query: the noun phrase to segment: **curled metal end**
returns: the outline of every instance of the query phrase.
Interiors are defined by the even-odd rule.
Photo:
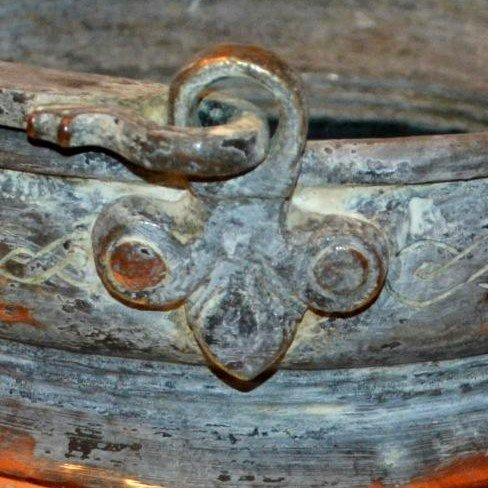
[[[331,314],[350,314],[365,309],[373,303],[383,287],[388,267],[388,245],[382,232],[373,224],[351,217],[336,215],[310,216],[307,229],[294,229],[288,236],[295,255],[299,257],[295,269],[295,287],[301,300],[314,310]]]
[[[271,92],[283,106],[294,107],[292,112],[299,113],[300,121],[306,128],[307,118],[306,103],[303,92],[302,82],[299,76],[283,61],[273,53],[257,46],[234,44],[223,44],[197,54],[175,77],[170,85],[169,100],[169,113],[170,123],[180,126],[186,126],[190,124],[193,113],[199,102],[204,89],[213,83],[224,78],[238,77],[251,79],[258,82]]]
[[[213,83],[225,78],[246,78],[258,83],[274,97],[278,112],[278,126],[270,142],[265,160],[253,171],[241,177],[220,184],[204,184],[197,189],[198,193],[226,196],[265,197],[279,197],[288,196],[294,188],[299,170],[299,161],[305,146],[308,123],[308,110],[301,78],[284,62],[275,54],[255,46],[230,44],[218,46],[200,53],[184,68],[176,76],[170,86],[169,99],[169,117],[171,122],[177,126],[191,126],[195,124],[195,114],[203,93]]]

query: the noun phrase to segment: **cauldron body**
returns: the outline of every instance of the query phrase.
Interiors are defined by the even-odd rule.
[[[293,487],[488,486],[488,149],[487,20],[483,2],[384,2],[373,4],[358,2],[288,2],[279,8],[267,2],[149,2],[143,7],[109,1],[95,8],[88,2],[51,2],[38,9],[31,0],[21,0],[14,5],[0,4],[0,58],[57,68],[165,81],[197,49],[221,40],[259,43],[272,48],[303,74],[310,105],[310,129],[297,182],[287,203],[286,229],[303,228],[337,214],[373,224],[384,234],[389,256],[388,272],[381,292],[369,306],[355,313],[326,314],[312,308],[305,313],[279,370],[244,384],[209,370],[188,325],[183,305],[165,310],[129,306],[104,288],[93,259],[92,227],[104,209],[126,196],[158,200],[183,220],[198,221],[201,210],[187,193],[185,180],[138,170],[113,154],[101,151],[66,151],[27,140],[25,133],[11,127],[24,123],[26,99],[15,100],[16,93],[38,93],[43,103],[59,89],[82,97],[97,93],[134,100],[149,95],[154,107],[165,106],[168,88],[158,83],[53,72],[0,63],[0,222],[0,473],[5,479],[70,486],[211,487]],[[273,111],[273,107],[253,92],[255,104]]]

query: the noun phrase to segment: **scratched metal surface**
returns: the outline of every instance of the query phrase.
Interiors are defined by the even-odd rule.
[[[470,488],[488,485],[488,268],[488,170],[486,138],[473,134],[425,139],[309,142],[287,221],[291,228],[311,213],[363,216],[384,228],[392,254],[386,287],[371,308],[353,317],[324,317],[307,312],[281,370],[247,394],[222,383],[206,368],[180,308],[164,313],[127,308],[108,294],[98,278],[90,255],[89,230],[102,206],[120,196],[136,194],[162,199],[183,215],[191,210],[180,182],[144,173],[106,154],[93,152],[69,156],[27,143],[23,132],[0,129],[1,202],[0,293],[0,472],[0,486],[54,483],[60,486],[207,487],[426,487]],[[57,68],[166,80],[196,49],[225,40],[259,43],[271,48],[305,74],[314,116],[341,120],[406,121],[422,128],[477,132],[487,127],[488,21],[484,1],[400,2],[287,2],[278,8],[271,2],[178,2],[153,0],[144,5],[113,1],[94,6],[87,2],[53,1],[34,8],[32,0],[0,1],[0,59],[27,62]],[[160,102],[158,86],[151,85],[151,92]]]
[[[0,421],[7,438],[0,438],[0,446],[7,455],[0,467],[11,476],[30,473],[45,480],[62,482],[82,482],[82,486],[191,487],[221,487],[290,486],[303,488],[341,486],[350,488],[391,487],[434,471],[450,459],[486,454],[488,436],[486,384],[488,380],[487,357],[403,366],[309,372],[282,371],[260,388],[246,394],[232,391],[204,368],[75,354],[14,344],[1,340],[0,345]],[[446,486],[472,486],[466,483]]]

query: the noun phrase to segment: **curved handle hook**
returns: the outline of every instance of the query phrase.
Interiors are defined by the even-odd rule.
[[[285,197],[291,193],[295,184],[299,169],[299,160],[305,146],[308,123],[308,111],[301,79],[291,68],[276,55],[259,47],[235,44],[227,44],[201,52],[174,79],[170,87],[169,100],[169,114],[171,123],[180,126],[188,126],[194,124],[194,113],[200,96],[206,87],[215,82],[225,78],[246,78],[256,81],[271,93],[277,102],[279,121],[276,132],[272,138],[265,160],[252,172],[227,182],[223,182],[204,184],[198,189],[208,193],[232,196]]]
[[[182,128],[168,126],[161,126],[124,107],[95,105],[95,106],[61,104],[38,107],[28,114],[26,130],[30,138],[51,142],[64,148],[93,146],[110,150],[136,165],[152,171],[167,172],[200,177],[225,177],[234,175],[253,168],[263,160],[267,152],[269,137],[269,129],[266,121],[250,103],[221,98],[213,102],[225,108],[224,112],[230,114],[221,126]]]

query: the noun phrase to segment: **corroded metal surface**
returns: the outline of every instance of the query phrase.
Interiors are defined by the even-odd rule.
[[[480,197],[487,192],[486,180],[406,186],[356,186],[304,187],[297,190],[292,198],[288,224],[290,228],[311,218],[321,220],[334,213],[347,214],[375,221],[388,236],[391,260],[387,286],[373,306],[362,314],[352,317],[323,317],[308,313],[298,328],[294,346],[285,359],[283,367],[346,367],[350,365],[391,364],[426,359],[439,359],[487,352],[486,317],[486,251],[487,199]],[[162,201],[161,207],[174,216],[180,237],[196,238],[202,231],[201,224],[204,220],[201,206],[185,192],[155,185],[54,178],[4,170],[0,180],[4,197],[0,211],[4,229],[0,272],[3,279],[2,299],[4,307],[11,307],[8,326],[0,331],[2,337],[75,350],[198,363],[202,360],[187,329],[183,308],[163,312],[145,311],[125,306],[110,296],[98,278],[91,256],[91,227],[104,207],[131,195]],[[464,255],[466,275],[440,273],[423,284],[430,287],[427,297],[433,303],[411,305],[412,296],[403,293],[413,271],[401,265],[411,253],[412,246],[424,246],[411,262],[419,267],[430,262],[455,266]],[[25,316],[19,306],[29,308],[32,320],[14,322],[14,318]],[[33,320],[42,327],[27,326]]]
[[[281,125],[282,136],[273,137],[271,153],[255,172],[221,183],[191,183],[196,197],[166,186],[172,182],[162,175],[149,186],[147,174],[137,174],[111,158],[94,152],[62,157],[47,148],[31,148],[14,133],[5,132],[2,166],[57,175],[72,173],[92,180],[55,179],[4,171],[2,186],[6,197],[1,215],[7,232],[1,274],[9,285],[3,293],[4,317],[11,327],[1,332],[3,337],[69,349],[198,363],[202,361],[185,324],[191,325],[208,357],[210,341],[224,358],[213,357],[217,364],[257,362],[246,376],[255,376],[284,352],[295,335],[293,347],[282,363],[284,367],[329,368],[443,359],[487,352],[484,330],[486,319],[486,199],[480,197],[486,192],[486,133],[365,141],[309,142],[303,154],[298,184],[284,214],[281,202],[269,198],[274,190],[287,196],[293,189],[293,150],[283,150],[303,137],[301,129],[293,136],[293,118],[283,113],[291,128]],[[273,323],[266,311],[276,311],[279,303],[286,303],[291,322],[277,318],[278,330],[289,331],[263,355],[254,340],[261,323]],[[248,316],[258,328],[248,334],[247,345],[238,343],[239,334],[217,328],[209,335],[209,324],[228,322],[238,329],[242,319],[217,320],[215,314],[254,309]],[[365,248],[384,240],[375,228],[359,222],[374,223],[387,236],[391,265],[386,288],[371,308],[353,316],[351,311],[369,304],[384,280],[386,243],[374,251],[380,258],[378,264]],[[102,288],[91,257],[91,229],[98,216],[95,245],[100,276],[119,303]],[[15,125],[15,114],[23,112],[35,95],[18,98],[17,106],[3,117]],[[345,234],[369,237],[353,251],[340,242]],[[222,75],[218,67],[201,83],[198,89]],[[138,86],[142,93],[165,93],[165,88]],[[57,290],[48,305],[42,297],[48,289]],[[353,298],[352,287],[361,285],[363,297]],[[92,178],[125,181],[121,183],[99,183]],[[267,197],[247,201],[250,191]],[[241,306],[224,303],[233,295]],[[226,279],[218,270],[226,266],[229,272]],[[312,309],[303,316],[306,302]],[[443,181],[429,186],[414,184]],[[269,286],[261,280],[275,278]],[[281,178],[281,187],[270,188]],[[229,50],[214,57],[229,56]],[[145,275],[149,261],[152,272]]]
[[[270,487],[319,488],[326,484],[350,488],[405,485],[421,476],[433,475],[436,470],[474,455],[485,456],[488,437],[486,381],[488,377],[486,356],[460,360],[389,367],[307,372],[281,371],[253,392],[239,393],[224,385],[205,368],[76,354],[0,341],[0,421],[13,443],[0,439],[0,453],[10,453],[11,464],[0,462],[0,468],[7,474],[33,477],[33,473],[47,481],[81,482],[81,487],[132,486],[124,480],[160,487]],[[479,476],[486,480],[487,462],[481,458]],[[464,486],[452,483],[449,488]]]
[[[52,0],[39,9],[33,0],[4,1],[0,2],[0,59],[66,70],[73,70],[168,82],[185,61],[202,48],[224,42],[254,43],[271,49],[304,75],[313,116],[326,116],[341,120],[390,121],[411,122],[437,129],[482,130],[487,124],[488,56],[487,13],[484,0],[427,0],[420,2],[413,0],[348,1],[336,0],[290,0],[276,8],[275,1],[245,0],[230,3],[226,0],[147,0],[143,9],[136,3],[123,4],[118,0],[108,0],[95,8],[87,1],[69,2]]]
[[[185,134],[194,149],[217,160],[215,170],[220,177],[220,181],[191,183],[198,200],[188,203],[196,214],[184,217],[165,211],[165,200],[142,198],[138,194],[118,200],[101,211],[92,232],[93,253],[98,275],[110,293],[125,305],[147,310],[174,310],[183,305],[187,321],[204,355],[212,365],[241,380],[251,380],[280,362],[294,339],[297,326],[307,309],[329,313],[351,313],[369,306],[377,297],[384,283],[388,265],[387,243],[380,231],[371,224],[351,217],[335,216],[312,220],[312,216],[290,229],[286,229],[288,198],[294,190],[300,169],[300,160],[305,143],[308,114],[299,77],[274,54],[253,46],[227,45],[203,52],[176,76],[169,90],[169,121],[177,126],[166,130],[179,141],[178,127],[194,122],[200,94],[214,82],[227,77],[244,77],[257,80],[277,99],[279,122],[264,159],[253,171],[225,180],[228,172],[218,159],[226,160],[217,147],[242,146],[245,141],[241,125],[234,122],[235,116],[225,118],[203,138],[202,131]],[[51,141],[62,147],[97,145],[104,149],[144,151],[156,158],[157,163],[145,164],[146,154],[131,161],[147,169],[164,168],[185,176],[212,174],[180,146],[172,146],[167,135],[168,148],[153,151],[154,146],[137,131],[137,122],[146,123],[110,104],[96,110],[79,103],[76,109],[33,105],[27,113],[26,131],[31,138]],[[34,279],[46,283],[52,276],[45,268],[56,269],[63,280],[75,285],[78,277],[65,275],[68,268],[76,275],[76,264],[67,257],[59,265],[48,258],[40,265],[42,270]],[[6,256],[5,264],[26,264],[21,274],[35,266],[28,251],[19,250]],[[39,95],[22,92],[22,87],[4,89],[3,95],[26,105]],[[23,109],[10,108],[3,118],[15,128],[15,114]],[[264,115],[250,125],[256,127],[254,142],[260,140]],[[126,125],[131,118],[135,130],[128,131]],[[225,140],[217,139],[217,129],[226,136]],[[216,148],[205,141],[218,140]],[[15,77],[11,70],[6,85]],[[57,103],[62,107],[63,94]]]
[[[428,1],[421,9],[409,1],[381,5],[311,3],[299,10],[308,21],[307,37],[298,21],[288,35],[301,37],[300,50],[281,42],[279,48],[295,66],[315,71],[304,75],[314,118],[408,121],[430,131],[454,133],[392,139],[303,141],[300,137],[275,138],[261,146],[268,158],[247,174],[210,183],[153,171],[152,163],[138,168],[108,152],[63,149],[28,143],[24,132],[0,128],[1,241],[0,246],[0,397],[0,472],[9,482],[69,486],[210,487],[318,487],[327,484],[350,488],[477,488],[488,483],[486,376],[488,345],[488,277],[487,116],[484,18],[477,2],[443,8]],[[164,85],[21,68],[26,76],[16,77],[11,65],[2,63],[1,124],[25,129],[29,113],[40,106],[50,119],[45,139],[66,144],[68,103],[84,109],[94,106],[160,127],[168,122],[168,88]],[[246,88],[228,95],[211,93],[193,113],[177,119],[181,125],[230,121],[224,114],[241,102],[261,125],[270,102],[250,93],[256,108],[234,97],[247,95]],[[221,3],[194,2],[189,6],[168,2],[164,20],[198,16],[207,35],[215,12],[223,12]],[[377,38],[374,48],[380,53],[400,17],[410,47],[420,42],[422,49],[403,50],[394,59],[364,54],[363,43]],[[147,14],[156,28],[160,20],[151,1],[145,12],[134,12],[120,36],[134,37],[136,23],[148,32]],[[175,68],[197,37],[178,32],[186,41],[169,47],[159,66]],[[238,324],[274,324],[270,348],[242,334]],[[245,2],[257,16],[272,8],[276,19],[291,19],[289,7],[273,8],[265,2]],[[237,37],[261,37],[252,16],[235,21]],[[95,67],[105,54],[80,48],[87,68]],[[199,344],[210,361],[232,375],[205,369]],[[321,47],[336,26],[342,37],[327,50]],[[19,13],[18,7],[0,5],[3,20]],[[321,55],[307,56],[302,46],[311,39]],[[285,143],[298,158],[285,159],[279,150]],[[270,370],[246,382],[278,359],[281,371]],[[156,73],[142,61],[133,73]],[[125,71],[114,57],[107,69]],[[63,18],[84,17],[75,7]],[[94,142],[114,150],[103,136]],[[309,134],[326,138],[313,124]],[[95,24],[87,17],[78,32]],[[467,32],[460,33],[456,18],[462,19]],[[225,17],[244,7],[232,4]],[[34,27],[42,13],[27,21]],[[427,28],[435,18],[440,30]],[[341,28],[352,20],[357,29]],[[390,42],[401,47],[401,35]],[[61,96],[63,107],[52,111]],[[205,79],[189,100],[211,79]],[[327,12],[326,22],[316,13]]]
[[[273,55],[255,47],[224,46],[203,54],[177,76],[170,91],[170,102],[174,108],[173,123],[187,125],[199,93],[213,82],[225,77],[247,76],[258,79],[279,100],[280,122],[265,161],[255,171],[228,181],[209,184],[211,194],[222,198],[203,202],[204,221],[193,220],[193,225],[201,228],[200,235],[189,238],[174,225],[172,215],[165,212],[163,202],[147,201],[136,198],[121,200],[102,212],[93,229],[94,254],[99,274],[109,290],[127,303],[147,308],[166,308],[187,300],[186,315],[199,345],[212,364],[243,381],[253,379],[279,360],[291,344],[297,324],[305,310],[289,286],[290,270],[285,264],[291,256],[283,239],[280,223],[283,218],[284,195],[289,194],[296,179],[296,166],[304,144],[307,114],[299,80],[284,63]],[[148,244],[156,247],[169,262],[170,274],[166,280],[137,292],[128,289],[113,277],[111,262],[112,249],[123,242]]]

